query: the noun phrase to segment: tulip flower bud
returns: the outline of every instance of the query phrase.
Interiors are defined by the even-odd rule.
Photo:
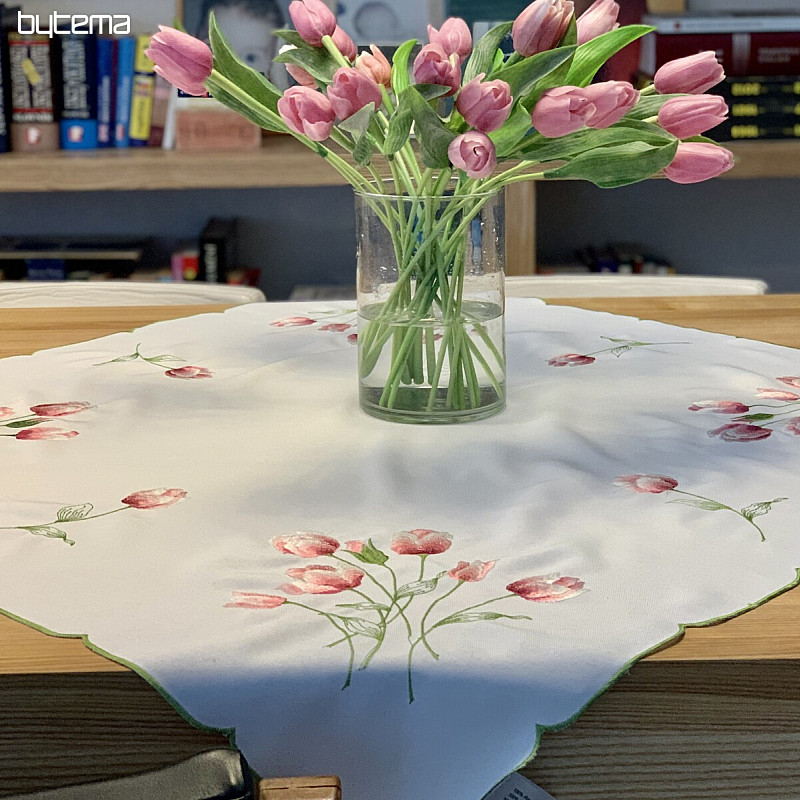
[[[414,62],[413,69],[414,78],[417,83],[426,83],[451,87],[446,96],[450,96],[456,93],[460,87],[461,81],[461,71],[457,56],[449,56],[439,45],[429,44],[422,47]]]
[[[185,33],[166,26],[159,26],[160,32],[152,37],[150,45],[145,54],[155,65],[155,72],[175,86],[190,95],[201,96],[208,95],[204,83],[211,74],[213,66],[213,55],[207,44]]]
[[[488,132],[496,130],[504,124],[510,113],[513,101],[509,85],[501,80],[482,82],[486,73],[482,73],[464,85],[459,94],[456,103],[457,109],[471,127],[482,132]]]
[[[324,35],[333,36],[336,28],[336,20],[334,15],[325,3],[320,0],[293,0],[290,4],[288,10],[292,21],[299,35],[309,44],[315,47],[321,47]]]
[[[378,84],[382,84],[388,88],[391,84],[391,65],[383,53],[375,44],[370,45],[371,54],[364,52],[356,58],[355,68],[374,80]]]
[[[564,86],[549,90],[544,92],[534,108],[532,115],[532,123],[538,132],[548,138],[555,138],[572,133],[584,127],[588,116],[595,111],[595,107],[586,94],[586,90],[575,86]]]
[[[288,73],[299,85],[311,88],[316,90],[317,85],[313,76],[304,69],[296,65],[287,63],[285,66]]]
[[[472,48],[472,38],[470,30],[465,21],[461,18],[451,17],[444,22],[439,30],[428,24],[429,43],[440,46],[448,56],[457,54],[461,62],[470,55]]]
[[[376,109],[382,104],[382,96],[378,84],[355,68],[340,68],[334,74],[332,83],[327,92],[327,96],[336,115],[340,120],[346,119],[370,103],[374,103]]]
[[[679,143],[675,157],[671,164],[664,169],[664,175],[671,181],[681,184],[689,184],[701,182],[715,177],[731,169],[734,165],[734,156],[729,150],[710,143]]]
[[[279,114],[290,129],[315,141],[323,141],[329,137],[335,121],[335,114],[330,102],[325,95],[308,87],[298,86],[287,89],[277,104]]]
[[[331,38],[339,51],[346,59],[352,62],[357,57],[357,47],[352,39],[347,32],[337,25]]]
[[[659,111],[658,120],[659,125],[677,138],[684,139],[700,135],[722,123],[727,117],[728,107],[724,99],[720,96],[708,95],[696,96],[676,97],[665,102]]]
[[[515,51],[526,57],[554,48],[564,36],[574,12],[574,3],[570,0],[534,0],[515,20],[512,29],[512,38]]]
[[[586,118],[586,126],[598,129],[606,128],[617,122],[636,105],[639,99],[639,92],[629,83],[622,81],[609,81],[590,85],[584,89],[584,94],[594,106],[594,110],[589,112]]]
[[[705,51],[697,54],[671,61],[661,67],[654,76],[654,84],[657,92],[661,94],[685,93],[692,94],[701,94],[721,82],[725,77],[724,69],[718,62],[714,51]]]
[[[465,171],[468,177],[478,179],[485,178],[492,174],[497,164],[497,158],[494,144],[485,133],[477,132],[467,132],[456,137],[451,143],[448,149],[448,156],[454,167]]]
[[[580,45],[619,27],[617,20],[620,9],[619,4],[613,0],[596,0],[577,20],[577,26],[578,44]]]

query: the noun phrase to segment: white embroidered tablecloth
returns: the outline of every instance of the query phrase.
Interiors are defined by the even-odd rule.
[[[235,731],[235,742],[259,774],[340,774],[348,800],[413,800],[443,796],[474,800],[533,754],[539,730],[571,719],[638,657],[678,634],[682,626],[730,616],[796,583],[800,564],[800,354],[797,350],[612,315],[513,299],[508,305],[508,409],[490,420],[444,427],[391,424],[365,416],[357,407],[355,314],[343,304],[257,304],[153,325],[84,343],[0,361],[0,531],[0,609],[51,632],[86,635],[93,646],[131,663],[197,722]]]

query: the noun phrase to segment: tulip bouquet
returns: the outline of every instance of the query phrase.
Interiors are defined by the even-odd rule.
[[[724,120],[728,108],[721,98],[703,94],[725,77],[712,51],[675,61],[659,69],[653,84],[640,91],[625,81],[592,82],[609,57],[652,30],[645,25],[618,26],[615,0],[598,0],[576,20],[571,0],[534,0],[515,20],[498,25],[474,43],[465,21],[451,17],[439,29],[429,26],[429,39],[411,61],[415,40],[399,46],[390,62],[376,45],[361,54],[323,0],[294,0],[288,9],[296,30],[277,31],[287,44],[278,57],[298,84],[283,92],[237,58],[211,17],[209,28],[210,45],[167,27],[154,36],[148,53],[160,74],[191,95],[207,93],[269,131],[288,133],[320,155],[353,186],[361,204],[369,209],[389,246],[379,270],[385,281],[363,300],[361,273],[359,342],[362,407],[385,417],[398,408],[423,421],[440,421],[437,411],[460,420],[504,407],[505,370],[502,328],[490,323],[503,312],[502,284],[494,304],[470,300],[470,251],[482,248],[483,212],[496,192],[515,182],[540,179],[580,178],[605,188],[626,185],[661,174],[677,183],[695,183],[715,176],[734,166],[731,153],[701,135]],[[373,223],[359,225],[359,257],[377,236]],[[499,47],[510,33],[514,51],[507,56]]]

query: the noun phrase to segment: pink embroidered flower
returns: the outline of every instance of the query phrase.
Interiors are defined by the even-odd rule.
[[[448,571],[448,575],[458,581],[471,582],[477,582],[483,580],[491,569],[495,566],[496,561],[484,562],[477,560],[472,562],[460,561],[455,567]]]
[[[339,550],[340,544],[336,539],[311,531],[301,531],[293,535],[275,537],[270,540],[271,544],[281,553],[295,555],[304,558],[310,558],[329,555]]]
[[[747,405],[734,401],[698,401],[687,408],[691,411],[710,412],[724,414],[740,414],[748,412],[751,409]]]
[[[23,429],[16,434],[15,438],[19,440],[59,440],[72,438],[79,435],[77,431],[72,431],[60,428],[43,426],[29,428]]]
[[[139,491],[125,497],[120,502],[133,508],[145,510],[169,506],[178,502],[185,498],[188,493],[184,490],[175,488],[171,489],[161,488],[156,489]]]
[[[271,323],[272,326],[279,327],[283,327],[306,326],[315,324],[316,320],[305,317],[296,316],[294,317],[288,317],[277,320]]]
[[[42,417],[57,417],[69,415],[83,411],[92,407],[92,404],[85,402],[64,402],[66,403],[44,404],[36,405],[30,408],[31,412]]]
[[[718,437],[724,441],[731,442],[744,442],[755,441],[767,438],[771,436],[773,431],[767,428],[762,427],[750,424],[738,423],[729,423],[715,430],[707,432],[709,437]]]
[[[351,324],[343,323],[331,323],[320,327],[320,331],[343,332],[351,328],[352,326]]]
[[[430,555],[443,553],[452,546],[452,536],[448,533],[425,529],[415,529],[410,531],[404,531],[396,535],[392,541],[391,548],[395,553],[406,555]]]
[[[165,374],[167,377],[179,379],[200,379],[213,377],[212,373],[207,368],[196,366],[184,366],[184,367],[166,370]]]
[[[280,596],[246,592],[234,591],[232,594],[233,598],[230,602],[225,604],[225,608],[273,609],[277,608],[287,602],[287,598]]]
[[[800,388],[800,377],[796,376],[789,376],[785,377],[778,377],[777,380],[788,385],[795,387]]]
[[[575,354],[565,354],[556,357],[548,361],[548,365],[554,367],[563,367],[570,366],[589,365],[595,362],[595,358],[590,356]]]
[[[789,419],[786,428],[787,432],[800,436],[800,417],[794,417]]]
[[[347,339],[348,343],[353,344],[357,344],[358,340],[358,336],[357,332],[352,334],[348,335]]]
[[[620,476],[614,481],[614,485],[631,489],[639,493],[652,493],[656,494],[675,489],[678,485],[678,481],[670,477],[657,475],[637,474]]]
[[[289,569],[286,573],[289,577],[296,580],[279,588],[289,594],[335,594],[359,587],[364,577],[364,572],[351,567],[337,568],[332,566],[316,565],[306,567]]]
[[[14,416],[14,410],[9,407],[0,407],[0,420],[4,420]]]
[[[584,592],[585,583],[577,578],[565,576],[560,578],[557,573],[551,575],[530,577],[513,582],[506,587],[508,591],[518,595],[523,599],[535,602],[557,602],[568,599]]]
[[[352,540],[345,543],[344,548],[346,550],[353,553],[361,553],[365,545],[364,541],[356,540]]]
[[[790,392],[778,389],[764,388],[759,388],[757,396],[760,399],[764,399],[784,401],[793,401],[800,400],[800,395]]]

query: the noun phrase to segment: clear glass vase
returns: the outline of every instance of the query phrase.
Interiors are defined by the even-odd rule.
[[[505,408],[506,384],[504,312],[504,209],[502,192],[460,195],[458,185],[455,190],[439,196],[396,196],[356,192],[356,229],[358,246],[359,386],[361,408],[373,417],[400,422],[437,424],[462,422],[490,417]]]

